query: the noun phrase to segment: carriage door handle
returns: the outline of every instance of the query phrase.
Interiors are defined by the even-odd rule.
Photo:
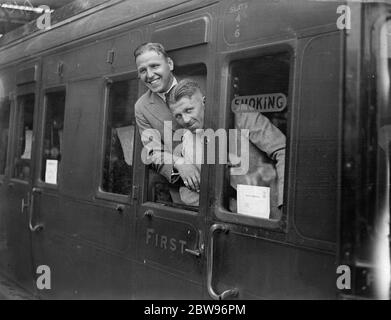
[[[197,248],[193,250],[191,249],[186,248],[185,251],[185,252],[198,258],[199,257],[204,253],[204,248],[203,233],[200,231],[199,231]]]
[[[39,224],[39,223],[34,226],[33,225],[32,223],[34,210],[34,195],[35,193],[39,193],[39,195],[42,191],[42,189],[34,187],[32,190],[31,198],[30,202],[29,215],[29,230],[30,228],[31,232],[35,232],[39,231],[43,229],[43,224]]]
[[[207,262],[207,286],[208,292],[211,297],[216,300],[223,300],[231,296],[237,296],[239,292],[237,288],[226,290],[220,294],[216,293],[213,287],[213,269],[214,247],[214,234],[219,231],[220,232],[228,233],[229,229],[226,225],[220,224],[215,224],[210,228],[210,232],[211,240],[210,238],[209,258]]]
[[[27,194],[27,197],[25,201],[25,198],[22,198],[22,202],[21,209],[22,214],[23,214],[25,209],[29,208],[30,204],[30,198],[31,196],[29,191]]]
[[[191,255],[195,255],[193,256],[200,257],[201,255],[201,251],[198,249],[194,250],[188,249],[186,247],[185,252],[190,254]]]

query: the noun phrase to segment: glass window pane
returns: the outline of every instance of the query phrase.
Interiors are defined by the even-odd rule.
[[[290,56],[287,52],[231,62],[230,71],[231,78],[230,91],[230,106],[231,110],[229,128],[234,129],[229,136],[229,159],[232,167],[227,170],[227,183],[225,189],[225,205],[232,212],[261,218],[280,219],[283,200],[285,154],[287,123],[287,107],[289,85]]]
[[[135,130],[134,105],[138,97],[138,79],[119,81],[111,84],[109,95],[109,102],[106,129],[105,149],[103,170],[102,189],[106,192],[127,195],[131,194],[133,165],[134,143]]]
[[[43,149],[42,160],[41,180],[50,184],[58,184],[58,177],[59,167],[61,162],[63,129],[65,106],[65,91],[46,93],[46,109],[44,131]]]
[[[391,20],[388,20],[381,29],[381,34],[380,49],[379,51],[380,55],[378,65],[378,96],[379,102],[384,106],[389,106],[391,99],[391,94],[390,85],[391,81],[390,77],[391,71]]]
[[[13,177],[19,179],[28,180],[30,176],[32,146],[33,126],[34,106],[35,94],[26,94],[28,95],[19,96],[17,99],[17,118],[16,151],[14,161],[14,170]]]
[[[9,132],[10,110],[10,102],[8,98],[5,98],[0,100],[0,175],[4,175],[5,173],[7,156],[8,142]]]

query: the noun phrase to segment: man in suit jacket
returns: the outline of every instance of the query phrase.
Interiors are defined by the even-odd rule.
[[[158,43],[146,43],[141,45],[134,51],[134,55],[139,77],[149,90],[139,98],[135,105],[135,116],[137,125],[144,145],[143,158],[146,164],[153,164],[157,172],[166,178],[171,183],[176,183],[179,175],[186,185],[195,190],[199,190],[200,178],[200,170],[194,165],[190,164],[186,164],[182,156],[173,154],[176,146],[181,141],[173,141],[173,133],[180,128],[173,118],[166,102],[166,97],[170,91],[177,83],[172,71],[174,70],[174,64],[171,58],[167,54],[163,46]]]
[[[235,172],[235,168],[230,169],[231,179],[230,184],[236,190],[238,185],[250,185],[271,187],[270,205],[272,210],[282,206],[283,202],[284,173],[286,140],[285,135],[264,116],[260,113],[244,113],[235,115],[235,125],[236,129],[247,129],[249,133],[249,148],[247,153],[240,155],[240,159],[247,162],[249,164],[247,172]],[[189,79],[182,79],[171,91],[168,101],[170,109],[175,119],[182,128],[186,129],[183,138],[181,148],[182,155],[187,163],[191,163],[195,164],[200,168],[202,163],[203,155],[203,150],[202,141],[204,129],[205,99],[197,82]],[[199,194],[189,188],[181,187],[179,192],[182,201],[188,205],[199,206]],[[277,218],[274,214],[270,217]]]

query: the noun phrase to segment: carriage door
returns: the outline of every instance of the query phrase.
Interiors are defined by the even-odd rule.
[[[320,37],[300,39],[299,45],[289,42],[264,48],[249,50],[245,53],[236,52],[224,57],[225,68],[227,83],[221,84],[226,103],[220,103],[221,126],[228,128],[228,165],[219,164],[210,177],[210,193],[216,192],[215,204],[212,208],[208,231],[207,270],[207,287],[209,295],[215,299],[237,298],[242,299],[280,299],[329,298],[335,297],[335,248],[338,181],[337,177],[338,161],[340,63],[340,37],[338,32],[331,32]],[[298,93],[300,97],[300,110],[292,97],[295,61],[293,47],[302,62],[300,81],[303,85]],[[320,68],[329,70],[325,75]]]
[[[141,163],[139,167],[139,178],[136,188],[140,186],[140,196],[137,217],[137,237],[138,257],[142,274],[139,278],[138,293],[140,298],[144,297],[160,299],[178,298],[183,299],[201,298],[204,293],[203,287],[204,279],[205,254],[204,249],[204,231],[206,184],[202,184],[199,199],[193,203],[182,201],[180,188],[185,188],[180,177],[175,184],[169,184],[166,179],[155,171],[151,166]],[[206,94],[207,84],[207,73],[211,72],[207,69],[208,45],[200,45],[185,49],[168,52],[175,64],[174,73],[178,81],[184,78],[191,78],[199,83],[202,91]],[[207,37],[205,36],[207,25],[206,17],[190,21],[195,26],[182,26],[188,22],[179,23],[180,27],[174,24],[174,30],[163,28],[156,33],[156,39],[165,44],[167,50],[173,49],[183,45],[182,41],[186,40],[203,43]],[[174,133],[180,128],[172,117],[171,121],[172,129],[168,127],[168,135],[174,134],[172,144],[174,149],[181,140]],[[156,123],[159,123],[159,105],[150,105],[151,110],[156,116]],[[206,171],[203,165],[201,171],[201,180],[207,181]],[[193,30],[194,34],[184,34],[182,30]],[[160,124],[163,129],[164,124],[162,120]],[[183,33],[184,38],[177,37]],[[140,148],[137,154],[142,154]],[[202,32],[200,38],[198,32]]]
[[[212,219],[208,225],[207,272],[207,290],[210,297],[217,300],[238,298],[243,299],[269,298],[276,294],[274,285],[275,279],[289,276],[287,271],[288,265],[283,261],[289,259],[289,250],[282,245],[286,240],[286,215],[284,211],[284,169],[286,151],[287,119],[290,101],[291,50],[288,45],[253,53],[252,57],[244,58],[239,54],[233,55],[228,67],[228,101],[226,106],[222,103],[220,109],[220,127],[226,126],[228,145],[224,146],[223,142],[219,140],[219,149],[228,148],[228,165],[224,165],[223,159],[219,159],[217,170],[209,178],[211,193],[215,192],[214,206],[215,210],[211,212]],[[250,130],[248,134],[241,129]],[[283,297],[275,295],[275,299]]]
[[[13,115],[13,121],[14,125],[13,130],[11,172],[7,190],[7,195],[8,209],[10,213],[10,238],[8,244],[8,249],[11,254],[10,261],[10,268],[14,274],[16,280],[24,287],[31,291],[33,288],[32,273],[31,232],[37,231],[38,226],[34,224],[32,213],[34,198],[32,188],[33,171],[35,165],[34,160],[34,141],[36,126],[37,102],[36,87],[36,83],[38,75],[38,63],[37,64],[24,68],[17,72],[17,86],[14,104],[15,108]]]
[[[180,193],[184,186],[180,178],[173,184],[169,184],[164,177],[157,173],[152,167],[141,164],[139,185],[142,186],[142,202],[138,208],[138,256],[144,266],[140,293],[145,296],[158,298],[201,298],[203,290],[202,290],[204,259],[204,232],[203,228],[204,210],[203,192],[206,188],[200,192],[200,199],[198,203],[186,203],[182,201]],[[200,82],[202,87],[205,88],[206,80],[206,68],[204,63],[197,63],[182,67],[178,66],[176,74],[178,81],[183,77],[191,77]],[[205,171],[201,167],[201,179],[206,180]],[[174,131],[180,128],[173,123]],[[173,146],[178,144],[173,140]]]

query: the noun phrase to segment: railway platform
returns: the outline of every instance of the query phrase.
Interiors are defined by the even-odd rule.
[[[4,275],[0,274],[0,300],[37,300],[32,294],[26,291],[19,286],[15,283],[11,281],[7,278]]]

